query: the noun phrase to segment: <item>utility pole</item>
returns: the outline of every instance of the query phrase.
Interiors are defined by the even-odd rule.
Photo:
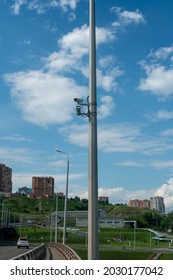
[[[76,110],[77,116],[89,117],[89,128],[88,157],[88,260],[97,260],[99,257],[98,250],[99,252],[98,237],[98,170],[97,147],[97,105],[96,82],[96,49],[95,14],[95,0],[90,0],[90,8],[89,15],[90,13],[89,32],[89,95],[87,99],[87,103],[83,103],[83,99],[78,98],[74,98],[74,101],[77,102]],[[82,112],[82,106],[87,107],[87,112]]]
[[[56,197],[56,204],[55,208],[56,206],[55,215],[55,243],[57,243],[57,241],[58,237],[57,239],[58,233],[58,192],[57,190]]]
[[[67,216],[67,207],[68,193],[68,189],[69,173],[69,154],[58,149],[55,149],[55,151],[66,155],[67,157],[67,166],[66,181],[66,192],[65,196],[64,211],[64,220],[63,235],[63,244],[65,244],[66,238],[66,232]]]
[[[95,22],[95,0],[90,0],[90,7],[89,42],[89,135],[88,168],[88,179],[89,183],[88,188],[88,260],[94,260],[98,259],[98,171],[97,148],[97,114],[96,79],[96,45]]]

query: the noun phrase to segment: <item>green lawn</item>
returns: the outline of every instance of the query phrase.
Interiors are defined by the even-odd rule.
[[[122,251],[104,250],[100,250],[99,253],[99,259],[102,260],[144,260],[148,259],[151,254],[151,252],[147,252],[133,251]],[[77,253],[81,258],[81,259],[86,260],[87,258],[87,250],[85,249],[75,249],[75,250]]]
[[[163,253],[159,259],[162,260],[173,260],[173,253],[171,252],[169,253]]]
[[[135,234],[135,244],[134,241],[134,233],[133,229],[100,229],[99,234],[99,242],[100,250],[99,255],[102,260],[106,259],[113,260],[145,260],[149,258],[152,253],[152,249],[157,248],[163,248],[167,249],[169,245],[168,242],[160,242],[152,240],[152,236],[149,232],[141,230],[137,230]],[[35,226],[16,228],[18,236],[27,236],[31,244],[32,243],[43,243],[41,242],[50,243],[50,229],[33,225]],[[82,259],[87,259],[87,249],[84,248],[82,249],[77,248],[77,246],[87,246],[87,237],[84,233],[87,229],[83,229],[83,234],[79,233],[67,233],[67,239],[66,244],[73,247]],[[166,260],[173,260],[173,253],[165,253],[161,255],[161,259]],[[59,231],[58,236],[58,242],[62,242],[62,231]],[[144,248],[148,251],[134,251],[134,244],[136,248]],[[52,236],[52,241],[54,241],[55,234],[53,229]],[[129,250],[122,250],[123,247]]]

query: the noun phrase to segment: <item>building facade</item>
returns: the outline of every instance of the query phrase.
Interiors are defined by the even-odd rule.
[[[3,195],[7,194],[11,195],[12,191],[12,170],[11,168],[4,165],[5,164],[0,163],[0,193],[5,194]]]
[[[32,189],[25,186],[26,187],[22,187],[18,189],[18,192],[20,195],[29,196],[32,194]]]
[[[103,202],[107,204],[109,203],[109,198],[108,197],[100,196],[98,197],[98,201]]]
[[[154,196],[156,197],[151,197],[150,200],[150,209],[152,209],[157,211],[161,214],[165,214],[165,209],[164,198],[160,196]]]
[[[130,203],[129,201],[128,206],[133,207],[141,208],[145,208],[155,210],[159,212],[161,214],[165,214],[165,211],[164,198],[159,196],[154,196],[156,197],[151,197],[150,200],[146,199],[142,200],[138,199],[130,200]]]
[[[133,199],[135,200],[130,200],[129,204],[127,205],[131,207],[144,208],[150,209],[150,200],[146,199],[142,200],[138,199]]]
[[[32,195],[35,197],[53,197],[54,193],[54,178],[52,177],[34,177],[36,176],[32,177]]]

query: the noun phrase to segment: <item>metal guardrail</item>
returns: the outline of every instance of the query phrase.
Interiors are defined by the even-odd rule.
[[[81,259],[73,249],[61,243],[49,243],[48,246],[49,248],[52,247],[56,248],[60,253],[62,257],[62,259],[67,260],[79,260]]]
[[[41,244],[41,245],[23,254],[17,256],[11,259],[12,260],[38,260],[45,259],[46,253],[46,247],[44,243]]]

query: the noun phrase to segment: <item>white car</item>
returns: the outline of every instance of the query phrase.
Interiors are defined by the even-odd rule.
[[[28,237],[20,237],[17,242],[17,248],[24,247],[28,248],[29,250],[29,242],[27,238]]]

